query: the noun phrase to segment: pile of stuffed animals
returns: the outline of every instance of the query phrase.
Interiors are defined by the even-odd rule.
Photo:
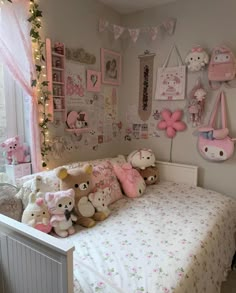
[[[87,228],[93,227],[97,221],[101,221],[107,218],[110,214],[110,210],[108,206],[111,201],[111,187],[98,188],[93,192],[93,180],[92,175],[93,167],[86,163],[84,166],[68,170],[63,167],[56,169],[56,175],[60,181],[60,191],[51,192],[47,192],[46,187],[42,180],[41,176],[37,176],[24,184],[22,191],[17,194],[17,197],[22,199],[25,208],[22,218],[22,222],[43,232],[49,233],[53,230],[55,234],[61,237],[66,237],[75,233],[74,223]],[[142,149],[132,152],[127,159],[128,162],[122,165],[114,164],[113,168],[116,175],[126,196],[134,198],[142,195],[147,185],[154,184],[158,181],[158,171],[155,165],[155,157],[153,152],[149,149]]]

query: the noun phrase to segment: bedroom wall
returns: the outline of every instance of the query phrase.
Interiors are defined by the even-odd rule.
[[[54,41],[62,41],[67,47],[76,48],[83,48],[90,53],[96,55],[96,64],[86,66],[87,69],[97,70],[100,71],[100,48],[109,48],[116,51],[120,51],[120,42],[115,42],[113,37],[109,34],[100,34],[98,31],[98,22],[101,17],[111,22],[120,23],[120,15],[109,8],[93,0],[72,0],[68,1],[60,0],[40,0],[40,7],[43,12],[43,36],[48,37]],[[87,146],[79,147],[79,149],[71,152],[64,152],[59,159],[51,159],[49,163],[50,168],[70,161],[83,160],[106,157],[115,155],[118,151],[117,148],[117,142],[112,142],[99,145],[98,150],[94,151],[91,146]],[[51,126],[51,138],[58,136],[62,136],[69,140],[72,135],[68,134],[64,130],[66,124],[62,124],[59,128]],[[86,93],[86,97],[93,97],[92,93]]]
[[[219,44],[226,44],[236,52],[236,35],[235,33],[236,21],[235,13],[236,9],[236,2],[233,0],[227,0],[223,1],[219,0],[178,0],[177,2],[142,11],[138,13],[128,15],[122,17],[122,24],[131,27],[144,27],[159,24],[168,17],[173,17],[177,18],[177,24],[175,34],[172,36],[163,35],[153,42],[149,41],[147,38],[141,37],[135,45],[128,39],[123,41],[122,47],[124,56],[123,65],[124,76],[120,102],[121,116],[125,122],[127,110],[132,105],[138,105],[139,82],[139,66],[138,55],[142,54],[146,49],[156,53],[154,76],[154,81],[157,67],[163,64],[167,54],[173,43],[176,43],[183,58],[184,59],[189,49],[194,45],[199,44],[210,50],[215,46]],[[215,163],[209,162],[201,158],[197,151],[196,146],[197,138],[191,134],[194,130],[189,123],[188,128],[184,133],[178,133],[173,143],[173,161],[176,162],[198,165],[200,167],[199,174],[199,185],[208,188],[236,197],[235,178],[236,154],[229,160],[223,163]],[[147,140],[140,140],[134,139],[130,142],[122,141],[119,152],[128,153],[134,149],[142,147],[149,147],[154,150],[157,158],[161,160],[169,160],[170,144],[170,140],[166,138],[163,132],[160,132],[160,138],[150,138]],[[226,89],[227,97],[227,105],[230,133],[234,137],[236,137],[236,89]],[[179,108],[185,109],[186,101],[163,102],[164,101],[153,101],[153,109],[160,110],[167,107],[173,110]],[[187,93],[189,92],[199,74],[207,88],[208,86],[205,73],[189,73],[187,76]],[[215,99],[216,93],[212,91],[208,88],[205,122],[207,121]],[[173,58],[171,62],[176,63]],[[186,122],[186,115],[184,119]]]

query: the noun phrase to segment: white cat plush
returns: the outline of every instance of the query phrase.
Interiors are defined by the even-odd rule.
[[[151,167],[155,167],[155,156],[152,150],[150,149],[139,149],[141,150],[136,150],[130,153],[128,157],[127,158],[127,162],[131,164],[133,168],[138,168],[142,170],[143,170],[148,167],[153,166]]]
[[[75,233],[75,230],[73,226],[73,222],[77,221],[77,217],[72,213],[72,211],[74,207],[74,198],[75,194],[73,189],[69,189],[69,190],[53,192],[46,193],[45,198],[51,217],[50,223],[54,229],[54,231],[58,236],[63,237],[67,237],[67,236]]]

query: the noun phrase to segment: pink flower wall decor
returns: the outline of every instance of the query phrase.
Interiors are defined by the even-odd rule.
[[[166,130],[166,134],[168,138],[172,138],[175,137],[177,131],[181,131],[185,130],[187,126],[185,123],[186,122],[181,121],[183,113],[183,111],[181,110],[176,110],[172,113],[170,110],[166,109],[161,112],[161,114],[162,120],[157,124],[157,128],[161,130]]]

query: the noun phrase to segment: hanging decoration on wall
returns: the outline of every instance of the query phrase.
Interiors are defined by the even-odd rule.
[[[152,109],[153,87],[153,67],[155,54],[150,54],[149,51],[145,51],[144,55],[140,55],[139,57],[140,63],[140,77],[139,86],[140,84],[139,93],[139,105],[138,112],[139,116],[142,121],[147,121],[151,115]]]
[[[173,45],[162,67],[158,68],[157,81],[156,91],[155,98],[157,100],[181,100],[185,98],[186,75],[186,67],[183,63],[182,59],[176,46],[174,45]],[[168,67],[168,64],[171,56],[174,50],[176,54],[178,59],[178,65],[176,66]]]
[[[165,130],[168,138],[173,138],[176,136],[176,132],[179,131],[183,131],[185,130],[187,126],[185,123],[186,122],[181,121],[183,113],[183,111],[181,110],[177,110],[172,113],[170,110],[166,109],[165,109],[161,112],[162,120],[157,124],[157,128],[161,130]]]
[[[66,95],[68,96],[72,99],[74,96],[75,100],[78,96],[80,97],[84,97],[85,91],[86,78],[85,77],[85,67],[76,63],[70,61],[66,63]]]
[[[104,19],[100,19],[99,22],[99,32],[109,31],[114,35],[114,39],[117,40],[125,33],[123,32],[128,32],[128,34],[133,42],[135,43],[141,34],[148,35],[153,42],[157,37],[160,31],[164,31],[162,32],[169,34],[167,35],[172,35],[174,32],[176,24],[176,19],[172,18],[168,18],[160,24],[159,25],[143,28],[130,28],[110,23],[106,20]]]
[[[96,59],[95,55],[92,54],[87,52],[82,48],[66,48],[66,59],[79,62],[82,63],[91,65],[96,63]]]
[[[187,102],[187,109],[188,121],[190,121],[191,122],[193,127],[199,126],[202,122],[204,111],[204,107],[205,103],[206,95],[207,94],[201,83],[200,79],[197,79],[195,86],[193,88],[189,94]]]
[[[208,64],[209,60],[209,56],[205,49],[200,46],[196,46],[191,49],[191,50],[187,55],[185,59],[185,64],[186,64],[188,69],[193,72],[197,72],[204,69],[207,64]]]

